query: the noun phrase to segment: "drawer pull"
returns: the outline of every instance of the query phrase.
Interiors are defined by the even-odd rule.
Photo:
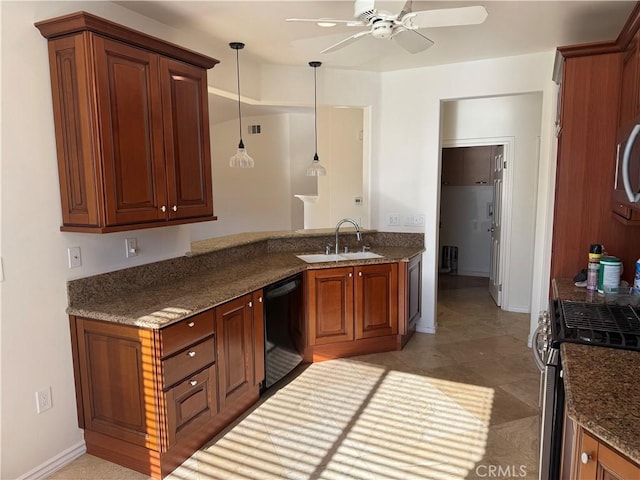
[[[585,464],[589,463],[592,459],[592,455],[585,452],[582,452],[581,457],[581,461],[584,465]]]
[[[192,358],[196,356],[196,352],[194,351],[190,351],[186,354],[191,358]]]
[[[253,307],[253,302],[250,301],[248,304],[248,307],[251,308]]]
[[[189,328],[191,328],[195,326],[195,322],[192,321],[187,324]]]
[[[258,299],[259,303],[263,303],[263,298],[261,295]]]
[[[191,386],[196,386],[198,382],[196,381],[198,380],[191,380],[190,383]]]
[[[362,273],[360,270],[358,273],[359,277],[362,277]]]

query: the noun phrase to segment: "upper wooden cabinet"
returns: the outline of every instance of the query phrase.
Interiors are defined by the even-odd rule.
[[[619,119],[619,126],[623,126],[634,119],[640,112],[640,96],[639,91],[640,87],[639,70],[639,51],[640,31],[632,39],[623,53],[622,64],[621,97]]]
[[[441,181],[444,186],[481,186],[488,185],[490,181],[491,171],[492,146],[476,146],[472,147],[454,147],[442,149],[442,168]]]
[[[105,232],[214,220],[206,70],[214,66],[218,61],[83,12],[36,23],[36,27],[49,41],[49,54],[63,220],[62,231]]]

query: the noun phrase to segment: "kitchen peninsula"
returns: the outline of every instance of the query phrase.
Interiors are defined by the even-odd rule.
[[[263,287],[302,272],[306,315],[301,329],[305,360],[312,361],[402,348],[412,333],[420,315],[421,279],[421,254],[424,250],[424,235],[365,231],[359,243],[352,231],[340,231],[340,244],[354,251],[366,246],[381,257],[367,259],[306,263],[295,255],[324,252],[334,238],[333,231],[316,231],[249,233],[196,242],[186,256],[76,280],[67,283],[79,424],[84,430],[88,452],[158,478],[163,477],[257,401],[264,376],[264,348]],[[372,324],[369,314],[371,306],[388,311],[386,325]],[[337,291],[343,303],[337,309],[332,296]],[[338,328],[323,337],[317,333]],[[323,281],[332,286],[322,291]],[[331,276],[320,279],[318,271]],[[328,326],[320,323],[331,316]],[[329,305],[329,313],[318,312]]]

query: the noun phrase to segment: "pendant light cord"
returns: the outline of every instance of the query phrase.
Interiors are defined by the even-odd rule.
[[[245,148],[242,140],[242,126],[241,111],[240,88],[240,84],[239,61],[239,49],[236,49],[236,56],[237,78],[237,82],[238,104],[239,128],[239,135],[240,139],[239,148]]]
[[[317,151],[317,67],[314,67],[314,107],[315,129],[315,155],[314,160],[318,158]]]

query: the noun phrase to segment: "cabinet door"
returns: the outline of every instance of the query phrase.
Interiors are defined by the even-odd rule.
[[[638,48],[638,43],[640,40],[640,32],[632,40],[623,54],[622,67],[621,98],[620,104],[619,126],[625,125],[639,114],[639,103],[640,99],[639,90],[638,66],[639,62],[638,57],[639,53]]]
[[[464,162],[462,184],[469,186],[481,186],[489,184],[491,173],[492,146],[477,146],[473,147],[464,147]]]
[[[463,168],[464,158],[463,148],[442,148],[441,184],[447,186],[453,186],[462,185]]]
[[[356,275],[355,288],[356,295],[355,308],[356,339],[368,338],[389,335],[395,335],[398,331],[398,264],[387,264],[364,266],[355,268]]]
[[[319,345],[339,342],[350,341],[354,339],[354,322],[353,269],[349,267],[307,271],[308,317],[309,345]]]
[[[161,208],[167,205],[163,141],[163,130],[157,55],[122,43],[95,36],[94,41],[96,64],[97,98],[101,133],[100,143],[102,148],[106,225],[117,225],[155,221],[167,219]]]
[[[220,402],[220,410],[224,409],[227,404],[232,404],[236,398],[243,397],[254,385],[254,367],[252,313],[250,305],[252,299],[251,295],[246,295],[216,308],[216,332],[218,348],[218,383]]]
[[[576,454],[576,470],[574,478],[577,480],[589,479],[602,480],[637,480],[640,476],[640,467],[595,438],[588,434],[581,428],[579,427]]]
[[[156,450],[160,450],[160,440],[161,424],[158,408],[160,396],[159,381],[155,367],[157,363],[154,355],[155,347],[151,331],[127,326],[83,319],[76,319],[78,366],[82,396],[82,412],[83,428],[114,437],[137,445]]]
[[[209,216],[213,215],[211,160],[208,115],[207,73],[204,69],[166,58],[160,57],[160,73],[162,93],[165,151],[168,192],[168,213],[170,219]]]
[[[208,423],[214,418],[218,411],[216,368],[214,364],[208,368],[192,375],[166,392],[165,397],[167,417],[167,436],[168,448],[173,445]]]
[[[422,283],[422,255],[419,255],[410,260],[407,271],[406,293],[407,313],[407,333],[415,330],[417,322],[421,317]]]

